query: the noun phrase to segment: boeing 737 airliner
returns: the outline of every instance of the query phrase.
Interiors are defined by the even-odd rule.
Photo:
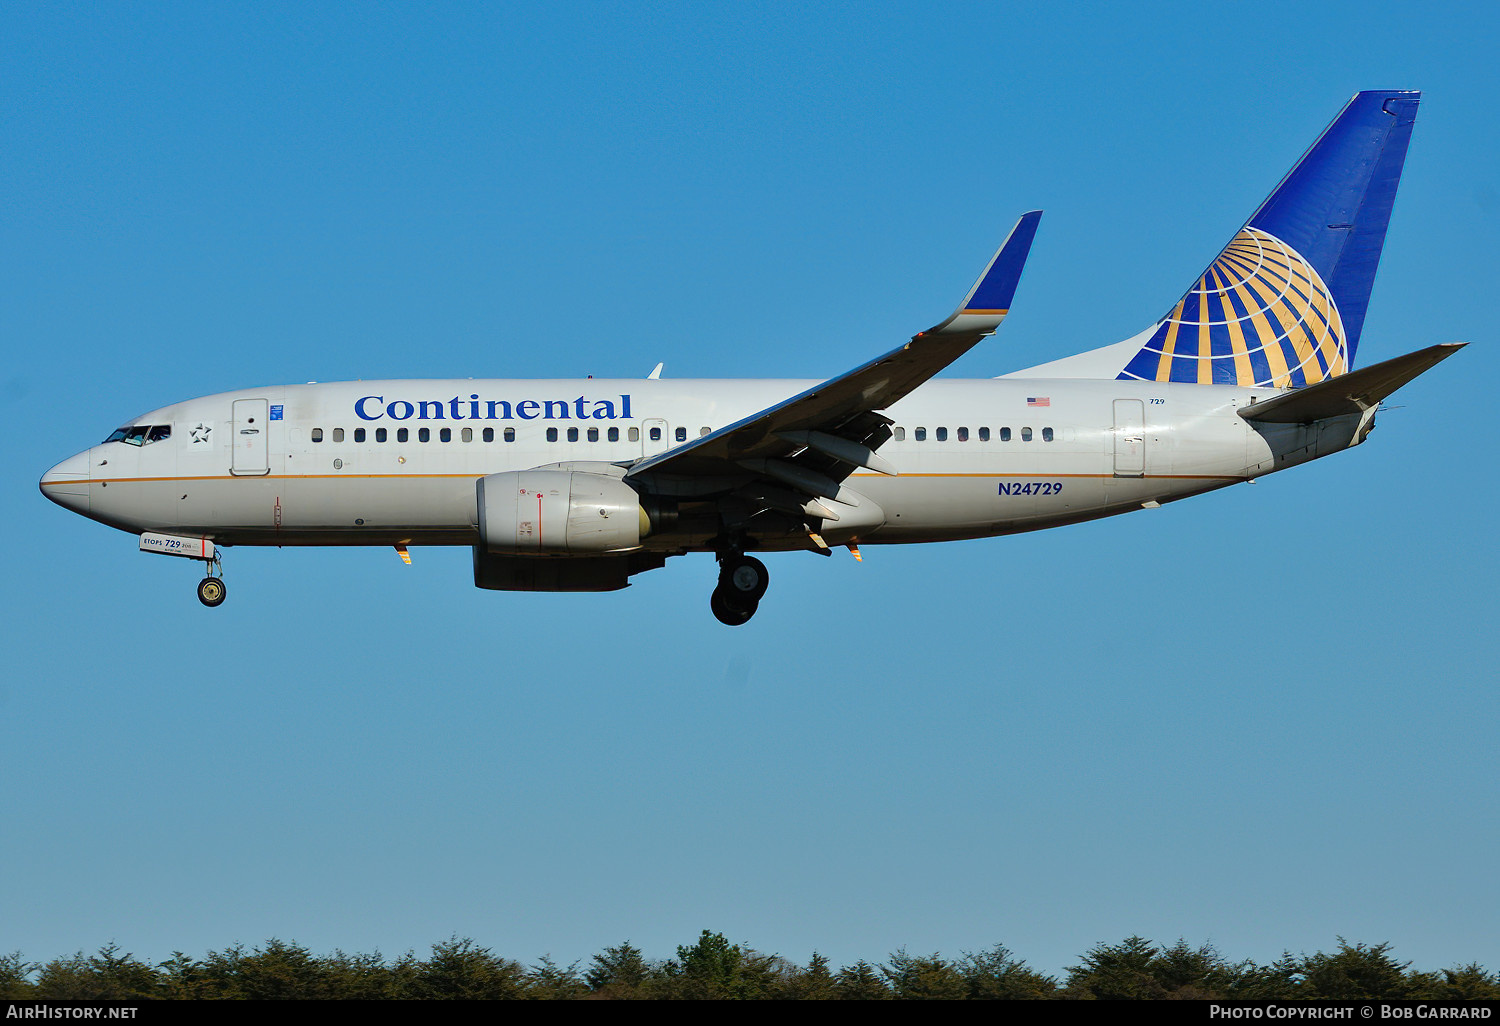
[[[1352,367],[1419,100],[1418,92],[1370,91],[1357,94],[1162,320],[1125,342],[991,380],[934,380],[934,376],[998,327],[1011,304],[1041,213],[1025,213],[953,315],[894,350],[832,380],[399,380],[254,388],[193,399],[145,414],[44,474],[39,487],[53,502],[140,537],[140,549],[205,561],[198,597],[209,607],[224,601],[220,550],[233,545],[381,545],[470,545],[476,587],[520,591],[608,591],[685,552],[713,552],[720,568],[710,607],[725,625],[749,621],[767,588],[767,570],[750,552],[808,550],[964,539],[1054,527],[1158,505],[1304,463],[1365,441],[1382,399],[1462,346],[1440,344],[1358,370]]]

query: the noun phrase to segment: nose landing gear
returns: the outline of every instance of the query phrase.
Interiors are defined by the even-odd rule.
[[[720,557],[720,570],[718,582],[712,594],[710,603],[713,614],[720,622],[730,626],[742,625],[752,617],[768,587],[769,575],[763,563],[740,552],[730,552]]]
[[[226,596],[226,589],[222,579],[210,576],[203,579],[197,587],[198,598],[206,607],[215,607],[221,604]]]
[[[213,575],[217,573],[222,574],[222,562],[216,551],[214,557],[207,563],[206,570],[208,575],[197,585],[197,594],[200,601],[204,606],[212,608],[218,606],[224,602],[227,594],[227,589],[221,577]]]

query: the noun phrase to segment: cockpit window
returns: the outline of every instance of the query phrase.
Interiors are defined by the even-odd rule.
[[[121,427],[112,433],[105,441],[106,443],[119,441],[138,446],[149,443],[168,439],[171,433],[170,425],[136,425]]]

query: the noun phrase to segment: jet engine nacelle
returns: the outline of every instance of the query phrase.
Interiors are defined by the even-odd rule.
[[[651,520],[641,504],[641,496],[619,477],[571,470],[533,470],[495,474],[477,480],[477,522],[482,550],[493,553],[544,555],[594,555],[636,548],[650,532]]]

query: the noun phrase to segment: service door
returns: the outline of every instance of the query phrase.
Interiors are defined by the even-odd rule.
[[[1114,420],[1114,473],[1116,477],[1144,477],[1145,456],[1144,401],[1136,399],[1118,399],[1113,402]]]
[[[234,444],[231,473],[238,476],[263,476],[269,473],[268,429],[269,403],[267,399],[242,399],[233,402],[233,436]]]

